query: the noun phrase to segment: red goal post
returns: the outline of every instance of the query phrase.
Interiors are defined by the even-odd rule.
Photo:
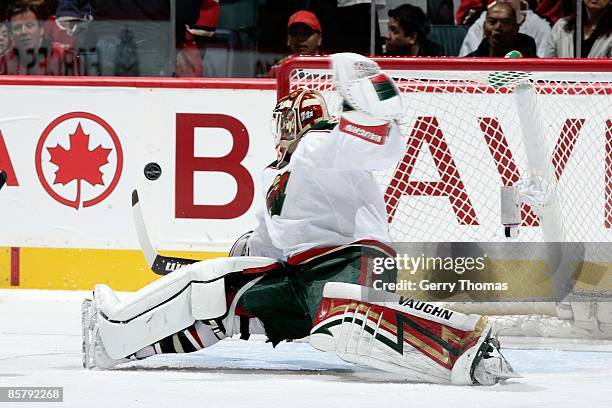
[[[559,204],[557,214],[561,242],[586,243],[584,258],[580,258],[580,273],[575,278],[575,291],[579,294],[587,293],[589,301],[612,298],[612,142],[612,59],[498,59],[377,57],[372,59],[394,78],[404,99],[405,114],[400,123],[407,141],[405,157],[395,167],[377,175],[384,193],[393,239],[402,242],[476,242],[485,247],[491,242],[503,242],[505,238],[501,221],[500,188],[514,185],[525,176],[536,174],[555,190]],[[301,86],[319,90],[326,97],[332,110],[338,107],[339,98],[333,88],[330,57],[298,57],[286,61],[279,69],[277,81],[278,98]],[[493,258],[493,279],[509,281],[515,289],[510,297],[519,298],[532,289],[542,272],[538,266],[539,257],[527,246]],[[519,241],[528,243],[548,241],[534,212],[527,204],[521,204]],[[612,337],[612,311],[605,307],[587,312],[595,315],[595,320],[581,325],[590,327],[580,337]],[[513,305],[501,302],[492,309],[495,314],[518,313],[561,315],[557,304]],[[525,96],[517,90],[526,83],[533,90]],[[534,149],[544,159],[534,166]],[[575,338],[577,330],[573,325],[568,336]]]

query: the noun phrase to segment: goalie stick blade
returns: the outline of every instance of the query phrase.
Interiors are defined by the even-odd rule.
[[[0,170],[0,189],[2,189],[7,180],[7,173],[2,170]]]
[[[132,191],[132,202],[133,216],[136,230],[139,242],[147,263],[151,267],[153,264],[157,255],[151,243],[147,233],[145,225],[144,220],[140,206],[137,190]]]
[[[139,197],[136,188],[132,193],[132,202],[133,216],[138,239],[146,261],[152,271],[160,275],[164,275],[169,273],[184,266],[192,264],[199,261],[194,259],[163,256],[158,254],[154,248],[149,238],[140,206]]]

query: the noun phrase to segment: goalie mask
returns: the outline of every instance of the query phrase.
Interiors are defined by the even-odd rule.
[[[286,156],[292,154],[295,150],[300,139],[312,126],[321,120],[330,118],[325,101],[322,95],[315,91],[304,88],[300,88],[279,100],[273,112],[272,119],[272,130],[275,140],[275,145],[277,152],[277,160],[279,163],[288,158]]]

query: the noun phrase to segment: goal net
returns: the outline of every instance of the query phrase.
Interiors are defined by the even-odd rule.
[[[404,115],[400,121],[406,144],[404,157],[397,165],[377,175],[385,198],[391,233],[399,249],[413,257],[438,258],[479,257],[485,259],[486,269],[472,278],[444,270],[440,265],[399,272],[398,282],[403,278],[418,282],[456,282],[464,278],[481,284],[450,292],[417,287],[410,295],[429,300],[451,302],[463,311],[496,315],[496,331],[505,334],[612,339],[612,61],[455,59],[374,58],[376,62],[395,79],[404,100]],[[324,95],[333,113],[339,113],[340,99],[333,86],[329,57],[302,57],[290,60],[279,70],[278,93],[280,97],[301,86],[317,90]],[[508,219],[508,198],[517,199],[516,185],[530,179],[546,194],[553,209],[544,222],[526,202],[515,205],[516,226],[511,240],[502,219]],[[507,284],[507,290],[483,285],[494,282]]]

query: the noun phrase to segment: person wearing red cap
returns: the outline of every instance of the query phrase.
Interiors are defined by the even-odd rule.
[[[276,72],[279,66],[289,57],[300,55],[321,55],[322,31],[321,25],[316,15],[310,11],[304,10],[300,10],[290,16],[287,25],[287,45],[290,49],[291,53],[288,57],[284,58],[274,65],[267,74],[271,77],[276,77]]]

